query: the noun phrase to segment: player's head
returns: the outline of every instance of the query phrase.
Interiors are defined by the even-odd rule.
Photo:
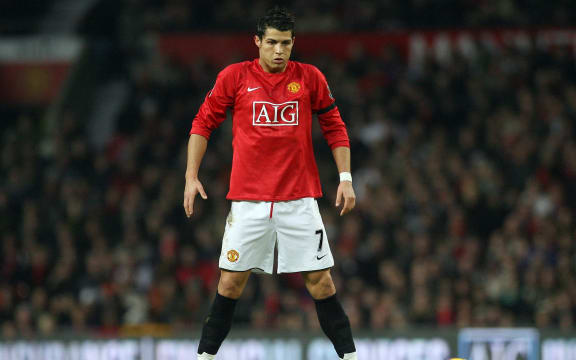
[[[269,9],[266,14],[258,19],[257,28],[257,36],[261,39],[263,39],[267,29],[270,28],[278,30],[282,32],[287,31],[291,31],[291,37],[294,37],[295,17],[285,8],[276,6]]]
[[[268,72],[280,72],[284,70],[290,57],[294,41],[294,32],[295,18],[285,8],[274,7],[258,20],[257,27],[257,33],[254,37],[255,42],[259,49],[260,61],[261,66]]]

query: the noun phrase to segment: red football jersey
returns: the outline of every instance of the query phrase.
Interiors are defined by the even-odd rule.
[[[190,134],[198,134],[207,138],[226,119],[226,109],[231,108],[233,112],[233,159],[229,193],[227,199],[238,200],[279,201],[322,196],[320,181],[313,151],[312,136],[312,125],[313,113],[317,113],[321,129],[330,147],[349,146],[347,131],[332,97],[324,75],[314,66],[289,60],[284,73],[266,73],[256,59],[230,65],[219,73],[214,87],[208,94],[193,122]]]

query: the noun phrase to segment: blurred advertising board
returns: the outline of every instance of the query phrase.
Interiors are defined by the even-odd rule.
[[[539,333],[536,329],[510,328],[503,328],[499,329],[487,328],[469,328],[460,331],[458,339],[458,356],[462,358],[478,360],[488,360],[492,359],[511,360],[539,360],[540,356],[539,341]]]
[[[79,40],[69,37],[58,37],[33,36],[29,37],[0,38],[0,103],[34,105],[45,105],[55,99],[59,92],[80,52],[81,44]]]
[[[0,344],[0,359],[5,360],[191,360],[197,351],[198,340],[143,338],[145,339],[101,340],[43,341],[39,342],[21,341]],[[230,339],[222,345],[216,360],[333,360],[337,358],[336,354],[331,343],[321,338],[313,338],[307,343],[301,339],[280,337],[268,339],[254,338]],[[357,349],[363,360],[374,360],[378,359],[399,360],[417,359],[426,360],[446,360],[449,356],[449,346],[446,340],[438,338],[433,339],[413,338],[398,338],[394,339],[357,339]]]
[[[396,335],[385,334],[381,336],[374,334],[356,337],[356,346],[361,360],[446,360],[456,357],[468,360],[576,360],[576,334],[550,337],[534,329],[461,329],[463,330],[418,331],[415,336],[406,335],[409,331]],[[28,340],[0,341],[0,359],[5,360],[189,360],[195,358],[198,342],[197,334],[193,337],[156,338],[146,337],[134,338],[100,339],[73,338],[32,341]],[[216,360],[336,360],[337,358],[331,343],[318,334],[269,332],[265,334],[238,331],[222,345]]]

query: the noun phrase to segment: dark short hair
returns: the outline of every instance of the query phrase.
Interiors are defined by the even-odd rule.
[[[261,40],[267,28],[272,28],[276,29],[280,31],[291,31],[294,37],[295,18],[286,8],[275,6],[267,11],[265,15],[259,18],[257,24],[257,35]]]

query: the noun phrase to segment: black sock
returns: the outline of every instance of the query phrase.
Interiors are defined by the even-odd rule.
[[[343,358],[345,353],[351,353],[356,351],[353,339],[349,320],[335,294],[333,296],[320,300],[315,300],[316,308],[319,321],[322,329],[333,345],[340,358]]]
[[[217,353],[222,343],[228,334],[231,328],[234,311],[237,300],[225,297],[217,293],[210,312],[204,323],[201,337],[198,349],[198,354],[207,353],[213,355]]]

